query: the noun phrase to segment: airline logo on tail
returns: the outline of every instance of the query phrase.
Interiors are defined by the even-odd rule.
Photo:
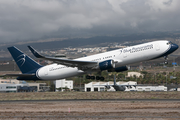
[[[20,62],[20,66],[23,66],[25,62],[25,59],[26,55],[24,54],[20,55],[16,58],[20,60],[17,60],[17,62]]]

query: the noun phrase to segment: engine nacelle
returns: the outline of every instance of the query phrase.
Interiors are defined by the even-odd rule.
[[[126,86],[122,85],[115,85],[114,88],[116,91],[125,91],[126,90]]]
[[[123,66],[121,67],[110,69],[109,68],[108,72],[120,72],[127,71],[129,68],[127,66]]]
[[[108,61],[104,61],[99,63],[99,67],[101,71],[106,70],[112,69],[116,67],[115,66],[114,60],[106,60]]]
[[[119,91],[125,91],[126,89],[126,87],[124,86],[120,86],[119,89]]]

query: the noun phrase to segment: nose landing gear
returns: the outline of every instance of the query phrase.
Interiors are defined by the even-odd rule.
[[[168,58],[168,56],[164,56],[165,62],[164,60],[164,64],[168,64],[168,60],[167,62]]]

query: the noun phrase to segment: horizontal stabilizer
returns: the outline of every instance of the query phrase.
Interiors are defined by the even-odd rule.
[[[22,77],[30,77],[36,75],[34,74],[6,74],[2,76],[9,76]]]

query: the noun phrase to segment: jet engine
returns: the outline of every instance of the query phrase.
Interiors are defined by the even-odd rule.
[[[106,60],[108,61],[104,61],[99,63],[99,67],[101,71],[106,70],[112,69],[116,67],[115,66],[114,60]]]
[[[121,72],[126,71],[130,68],[126,66],[122,66],[122,67],[113,68],[108,70],[108,72]]]

